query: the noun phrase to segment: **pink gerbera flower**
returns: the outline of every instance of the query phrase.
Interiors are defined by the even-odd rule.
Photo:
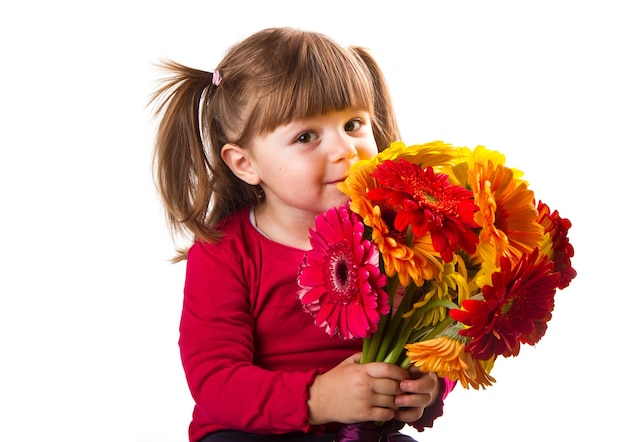
[[[361,338],[370,336],[376,331],[380,316],[389,313],[388,295],[383,288],[386,284],[386,276],[379,270],[379,253],[371,242],[364,238],[364,226],[356,214],[348,210],[346,206],[332,207],[324,214],[318,215],[315,220],[315,230],[309,231],[312,249],[305,253],[298,278],[298,283],[301,288],[298,294],[304,310],[314,316],[316,326],[324,327],[329,335],[338,335],[344,339]]]

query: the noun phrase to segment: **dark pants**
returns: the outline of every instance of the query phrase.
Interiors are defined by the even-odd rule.
[[[209,435],[202,439],[201,442],[333,442],[337,434],[333,433],[320,435],[301,433],[292,433],[277,435],[261,435],[239,431],[220,431]]]
[[[232,431],[222,431],[211,434],[202,439],[201,442],[333,442],[337,436],[337,433],[332,433],[320,435],[301,433],[292,433],[277,435],[261,435],[239,431]],[[416,442],[413,438],[407,435],[400,433],[393,433],[388,440],[403,442]]]

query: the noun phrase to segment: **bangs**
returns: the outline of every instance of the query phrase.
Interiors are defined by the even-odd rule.
[[[257,89],[256,102],[252,107],[248,120],[250,126],[243,131],[248,135],[258,134],[262,135],[294,120],[318,116],[331,111],[340,111],[351,108],[367,111],[373,115],[374,92],[372,79],[368,70],[361,59],[350,49],[343,48],[322,36],[308,33],[304,42],[299,39],[285,44],[281,51],[274,54],[270,63],[272,74],[266,76],[262,73],[257,73],[268,80]]]

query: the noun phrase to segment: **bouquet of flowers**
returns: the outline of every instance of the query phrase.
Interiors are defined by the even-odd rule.
[[[571,263],[574,252],[567,235],[572,224],[535,197],[520,171],[506,166],[504,154],[479,146],[472,149],[436,142],[410,146],[398,141],[371,159],[359,161],[352,167],[346,180],[339,187],[349,198],[349,205],[332,208],[316,218],[315,229],[310,231],[311,249],[305,253],[298,279],[302,306],[327,333],[347,339],[364,338],[362,362],[382,361],[408,367],[412,364],[425,372],[434,372],[468,388],[484,388],[496,381],[489,374],[497,357],[518,356],[521,344],[535,345],[544,335],[553,310],[556,289],[565,289],[576,275]]]

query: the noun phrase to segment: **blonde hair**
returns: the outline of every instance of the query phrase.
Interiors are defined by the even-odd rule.
[[[170,73],[150,100],[157,105],[155,116],[160,117],[156,138],[154,156],[155,180],[165,207],[169,227],[173,233],[186,233],[197,239],[211,242],[219,239],[218,223],[238,210],[258,203],[257,190],[235,176],[221,158],[221,148],[229,142],[245,148],[253,137],[265,134],[293,120],[351,108],[368,110],[372,116],[374,136],[380,150],[400,138],[387,84],[378,65],[368,51],[360,47],[343,47],[325,35],[291,28],[270,28],[256,33],[232,47],[216,68],[222,78],[217,87],[212,81],[213,73],[191,68],[168,60],[160,65]],[[178,259],[184,259],[187,251],[179,250]]]

